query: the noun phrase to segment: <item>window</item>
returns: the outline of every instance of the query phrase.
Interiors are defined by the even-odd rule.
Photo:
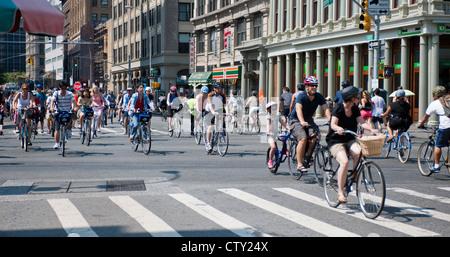
[[[214,49],[213,47],[217,47],[218,46],[214,46],[215,38],[216,40],[217,29],[214,27],[210,29],[209,36],[209,44],[208,51],[213,53]]]
[[[217,0],[209,0],[209,10],[207,11],[211,12],[216,10],[217,8]]]
[[[117,28],[114,28],[113,33],[113,40],[116,41],[117,39]]]
[[[181,53],[189,53],[189,40],[190,34],[188,33],[179,33],[178,52]]]
[[[147,18],[147,14],[145,13],[143,13],[141,17],[142,28],[143,30],[147,28],[147,21],[145,19]]]
[[[312,25],[316,25],[316,24],[318,20],[317,13],[318,15],[318,1],[316,0],[314,0],[313,5],[313,20]]]
[[[144,39],[143,38],[141,47],[142,49],[142,57],[148,57],[148,39]]]
[[[96,0],[92,0],[92,6],[97,6],[98,5],[98,1]]]
[[[140,18],[138,15],[135,19],[135,30],[136,32],[140,31]]]
[[[101,6],[106,7],[108,6],[108,0],[101,0]]]
[[[118,17],[121,17],[122,15],[123,6],[122,8],[122,2],[121,1],[118,5]]]
[[[283,17],[282,26],[283,26],[282,31],[286,31],[287,27],[287,0],[283,0],[283,13],[284,13]]]
[[[98,14],[93,13],[92,15],[92,19],[93,21],[97,21],[98,19]]]
[[[128,59],[128,46],[124,46],[123,49],[124,62],[125,61],[129,60]]]
[[[307,22],[307,16],[306,18],[307,12],[307,0],[302,0],[302,24],[301,26],[302,28],[306,26]],[[335,0],[337,1],[339,0]]]
[[[161,34],[158,34],[157,37],[157,54],[159,54],[163,51],[160,50],[162,50],[161,46],[162,48],[162,38]]]
[[[134,32],[134,19],[130,19],[130,34],[133,34]]]
[[[198,46],[197,47],[198,53],[203,53],[205,52],[204,45],[205,35],[203,31],[198,34],[198,44],[197,42]]]
[[[191,17],[190,16],[190,3],[179,3],[179,9],[178,7],[179,13],[179,21],[189,21]]]
[[[337,21],[340,17],[341,16],[340,3],[341,0],[336,0],[334,4],[336,7],[335,17],[335,21]]]
[[[222,7],[225,7],[231,4],[231,0],[222,0]]]
[[[108,14],[101,14],[101,20],[102,22],[106,22],[108,19]]]
[[[130,44],[130,60],[133,60],[134,58],[134,44],[132,44],[134,43]]]
[[[118,30],[118,38],[121,39],[122,37],[122,25],[119,25]]]
[[[237,34],[236,45],[241,45],[244,40],[245,42],[246,38],[246,23],[245,18],[241,18],[243,19],[239,19],[237,23]]]
[[[135,58],[138,59],[140,58],[140,42],[136,42],[135,45],[136,43],[135,52]]]
[[[113,52],[113,62],[116,63],[117,63],[117,49],[114,49]]]
[[[114,6],[113,11],[113,18],[114,20],[117,19],[117,6]]]
[[[197,15],[198,16],[200,16],[204,14],[205,4],[205,0],[198,0]]]
[[[122,48],[120,48],[118,49],[118,53],[119,57],[118,55],[118,61],[119,63],[122,62],[122,55],[123,51],[122,53]]]
[[[126,21],[123,25],[123,29],[124,29],[123,33],[124,35],[122,36],[127,37],[128,31],[128,24]]]
[[[262,35],[262,13],[256,13],[253,19],[253,38],[260,38]]]
[[[156,8],[156,20],[157,18],[156,22],[158,25],[161,21],[161,5],[158,5]]]
[[[297,1],[293,1],[293,5],[292,18],[292,29],[295,29],[297,24],[296,25],[297,9]]]

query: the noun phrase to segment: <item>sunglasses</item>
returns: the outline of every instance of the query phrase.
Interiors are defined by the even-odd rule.
[[[307,86],[311,87],[318,87],[318,85],[316,84],[311,84]]]

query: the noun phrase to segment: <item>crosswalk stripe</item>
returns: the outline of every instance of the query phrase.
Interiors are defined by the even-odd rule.
[[[433,218],[439,219],[448,222],[450,222],[450,215],[445,213],[444,213],[427,208],[423,208],[418,206],[408,204],[393,200],[386,199],[385,202],[386,205],[389,205],[393,207],[403,209],[423,215],[429,216]]]
[[[442,190],[450,191],[450,187],[437,187]]]
[[[400,193],[408,194],[409,195],[426,199],[440,202],[448,204],[450,204],[450,198],[447,198],[439,196],[427,194],[420,193],[412,190],[400,188],[388,188],[388,190],[391,190]]]
[[[328,208],[330,210],[341,213],[350,215],[356,218],[378,225],[407,234],[411,236],[419,237],[424,236],[436,236],[440,235],[440,234],[399,222],[379,216],[375,220],[366,218],[362,212],[349,212],[349,208],[345,207],[335,208],[331,208],[325,200],[290,188],[274,188],[274,190],[281,192],[302,200],[324,207]]]
[[[223,227],[242,237],[269,237],[270,235],[257,231],[256,229],[226,214],[222,212],[200,200],[192,196],[187,194],[180,193],[178,194],[168,194],[172,197],[203,216]]]
[[[359,237],[360,235],[353,233],[318,220],[308,216],[271,202],[237,189],[230,188],[228,189],[217,189],[220,191],[227,194],[258,207],[275,214],[300,225],[307,228],[327,236],[338,237]]]
[[[69,199],[49,199],[47,200],[53,209],[57,216],[61,224],[66,231],[69,236],[92,237],[99,237],[90,227],[90,226],[76,207],[72,203]]]
[[[147,209],[129,196],[110,196],[109,198],[123,210],[134,219],[148,232],[155,237],[180,237],[182,236],[160,218]]]

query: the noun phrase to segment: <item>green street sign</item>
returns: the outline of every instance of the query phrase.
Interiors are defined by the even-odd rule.
[[[325,8],[329,5],[333,3],[333,0],[323,0],[323,8]]]

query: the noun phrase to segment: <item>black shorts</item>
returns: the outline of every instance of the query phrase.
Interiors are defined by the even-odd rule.
[[[61,114],[58,114],[58,116],[53,116],[55,117],[54,122],[55,126],[55,130],[58,131],[60,130],[60,120],[59,115]],[[69,119],[68,124],[70,124],[72,120],[72,114],[69,114]]]
[[[389,121],[389,125],[392,130],[396,130],[407,131],[412,123],[412,121],[410,118],[392,117]]]

